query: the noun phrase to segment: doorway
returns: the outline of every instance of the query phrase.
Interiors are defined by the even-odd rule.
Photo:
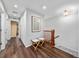
[[[16,38],[16,37],[18,34],[18,22],[14,21],[11,21],[11,38]]]

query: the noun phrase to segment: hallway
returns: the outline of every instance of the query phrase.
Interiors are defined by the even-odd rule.
[[[79,0],[0,0],[0,58],[70,58],[79,57]],[[36,52],[34,49],[34,48],[36,49],[37,48]],[[31,45],[35,43],[35,47],[34,45]],[[18,39],[19,37],[21,39]],[[42,38],[41,40],[39,39]],[[53,47],[55,48],[50,48]],[[16,38],[17,36],[18,38]],[[44,46],[43,44],[44,42]]]
[[[9,40],[7,44],[5,49],[0,53],[0,58],[4,58],[2,57],[7,58],[56,58],[60,57],[61,58],[72,58],[70,57],[74,58],[74,56],[67,53],[57,48],[50,48],[49,44],[48,43],[47,41],[44,45],[44,47],[39,47],[36,52],[35,50],[34,50],[32,46],[25,48],[22,42],[21,41],[21,40],[16,39],[12,39],[10,40]]]

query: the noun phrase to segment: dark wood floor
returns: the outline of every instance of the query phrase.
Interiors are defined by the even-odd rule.
[[[74,58],[76,57],[63,51],[57,48],[50,48],[49,44],[47,43],[45,43],[43,47],[39,47],[36,52],[35,50],[34,50],[32,46],[31,46],[27,48],[25,48],[22,42],[20,41],[22,40],[17,39],[13,39],[9,40],[9,42],[7,44],[5,49],[1,52],[0,53],[0,58]]]

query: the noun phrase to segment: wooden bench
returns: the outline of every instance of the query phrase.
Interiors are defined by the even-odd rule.
[[[43,46],[44,42],[45,42],[44,39],[45,38],[37,38],[39,39],[30,40],[32,41],[32,45],[34,48],[34,50],[37,50],[38,46]]]

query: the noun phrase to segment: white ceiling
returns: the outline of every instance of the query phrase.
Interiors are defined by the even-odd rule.
[[[79,0],[1,0],[3,1],[6,8],[8,14],[10,15],[14,15],[18,17],[20,17],[20,16],[25,9],[25,8],[29,8],[38,12],[46,16],[47,17],[48,15],[48,17],[53,15],[55,11],[64,6],[65,5],[69,5],[67,4],[71,5],[69,4],[73,5],[71,4],[75,5],[73,4],[79,4]],[[47,6],[47,9],[45,10],[42,9],[42,6],[45,5]],[[18,8],[16,8],[18,9],[14,8],[15,3],[16,4],[18,5]],[[15,13],[12,12],[15,11]],[[16,13],[17,11],[17,15]]]

